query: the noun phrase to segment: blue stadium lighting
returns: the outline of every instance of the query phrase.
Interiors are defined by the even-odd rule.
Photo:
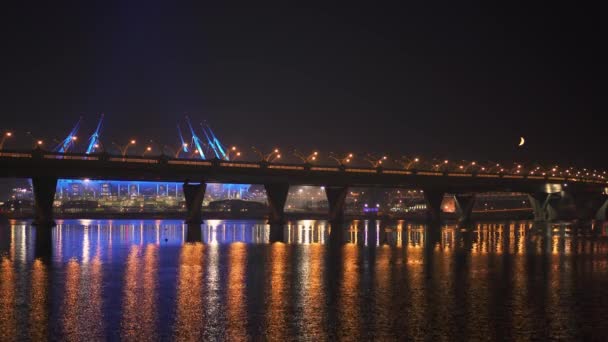
[[[205,129],[204,125],[201,122],[201,127],[204,134],[208,142],[208,144],[212,149],[217,159],[222,159],[216,146],[213,140],[210,135],[209,135]]]
[[[189,152],[188,145],[185,141],[179,124],[178,123],[177,128],[178,132],[181,143],[181,149],[186,153],[188,153]]]
[[[86,154],[94,153],[99,146],[99,137],[104,117],[104,114],[101,114],[101,116],[95,131],[94,132],[89,139],[89,144],[86,151]]]
[[[194,144],[195,145],[201,159],[205,159],[205,155],[202,146],[201,146],[203,143],[200,139],[196,134],[191,124],[190,119],[186,116],[186,121],[188,126],[189,126],[192,136],[192,140]]]
[[[76,135],[78,131],[82,121],[82,117],[81,117],[73,128],[71,132],[69,134],[54,150],[57,152],[64,153],[68,152],[69,148],[73,145],[75,140],[76,140]]]
[[[212,147],[215,153],[217,158],[222,159],[228,160],[228,157],[225,151],[225,149],[215,135],[209,125],[203,125],[201,124],[203,131],[204,132]]]

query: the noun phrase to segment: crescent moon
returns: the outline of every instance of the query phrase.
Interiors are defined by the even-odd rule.
[[[520,146],[520,147],[524,145],[525,144],[525,140],[524,137],[520,137],[520,142],[518,146]]]

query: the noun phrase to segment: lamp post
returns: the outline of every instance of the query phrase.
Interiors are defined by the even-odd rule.
[[[188,145],[187,143],[182,143],[177,149],[173,149],[173,148],[167,145],[164,145],[163,148],[163,152],[165,149],[170,151],[171,155],[176,159],[178,158],[182,151],[185,152],[187,151]]]
[[[396,163],[400,165],[406,170],[408,170],[412,168],[412,166],[418,163],[419,163],[420,159],[417,157],[409,158],[411,157],[405,157],[405,156],[400,159],[395,161]]]
[[[142,158],[143,157],[148,153],[152,151],[152,147],[151,146],[147,146],[142,154]]]
[[[252,150],[260,157],[260,161],[263,162],[270,163],[282,157],[278,148],[273,149],[271,153],[265,154],[263,153],[254,146],[252,146]]]
[[[65,153],[69,152],[69,149],[75,146],[76,142],[77,142],[78,138],[77,136],[72,136],[68,145],[66,146],[65,150],[64,154]]]
[[[9,132],[5,132],[5,133],[0,141],[0,150],[2,150],[7,139],[11,138],[13,134],[11,133],[13,132],[7,131]]]
[[[236,146],[232,146],[226,153],[225,158],[227,160],[234,160],[239,159],[237,158],[241,156],[241,153]]]
[[[31,138],[32,141],[31,144],[32,149],[36,149],[37,148],[41,149],[44,144],[44,141],[41,139],[34,137],[34,135],[30,132],[29,131],[25,133]]]
[[[112,142],[112,144],[116,146],[119,150],[122,156],[125,157],[128,151],[129,147],[133,146],[136,144],[136,140],[132,139],[126,144],[121,146],[115,142]]]
[[[380,167],[383,163],[383,162],[387,160],[387,156],[383,156],[379,158],[374,156],[370,154],[369,153],[365,159],[365,160],[369,162],[373,168],[376,168]]]
[[[345,166],[345,164],[347,164],[351,162],[354,157],[354,154],[352,153],[342,156],[336,154],[332,152],[330,152],[329,157],[330,159],[335,160],[338,164],[340,166]]]
[[[293,151],[294,156],[295,156],[301,160],[302,160],[303,163],[308,164],[313,162],[317,160],[318,156],[318,152],[317,151],[313,151],[313,152],[307,155],[305,155],[301,153],[296,150]]]

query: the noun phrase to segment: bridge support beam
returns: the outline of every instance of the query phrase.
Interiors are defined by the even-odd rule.
[[[556,207],[559,200],[558,195],[549,193],[541,192],[529,193],[528,196],[534,215],[534,221],[540,222],[556,220],[558,217],[558,213]]]
[[[467,224],[471,222],[471,215],[475,202],[475,194],[458,194],[454,196],[455,198],[457,209],[460,215],[459,220],[459,224]]]
[[[602,221],[607,221],[608,219],[608,200],[606,200],[602,206],[601,206],[596,215],[596,219]]]
[[[270,184],[264,184],[270,209],[270,214],[268,222],[271,224],[285,224],[285,219],[284,208],[288,193],[289,188],[289,184],[283,183],[272,183]]]
[[[33,224],[40,227],[47,226],[51,227],[55,225],[53,214],[53,204],[55,196],[57,184],[57,177],[32,177],[32,183],[34,195],[34,210],[35,216]]]
[[[344,218],[344,207],[345,201],[348,191],[348,186],[325,186],[325,190],[328,201],[329,207],[329,221],[335,223],[339,223],[343,222]]]
[[[186,217],[186,223],[190,225],[191,224],[200,224],[202,221],[202,205],[205,194],[206,188],[206,183],[202,182],[199,184],[190,184],[187,180],[183,185],[183,191],[186,203],[187,214]]]
[[[424,189],[424,196],[427,208],[427,221],[435,223],[440,222],[441,216],[441,207],[446,191],[439,189]]]
[[[202,237],[201,224],[199,223],[188,223],[186,229],[186,242],[193,243],[198,242],[202,242]]]
[[[581,221],[590,221],[595,219],[600,220],[606,220],[606,208],[608,204],[607,200],[608,196],[600,193],[578,192],[569,192],[565,195],[571,199],[573,206],[572,210],[570,212],[560,213],[564,218],[575,219]]]
[[[284,233],[285,225],[282,223],[270,223],[269,238],[269,242],[271,243],[280,242],[284,242]]]
[[[46,262],[50,262],[52,255],[52,240],[53,228],[41,226],[38,226],[34,228],[35,230],[35,238],[34,253],[34,257],[41,259]]]

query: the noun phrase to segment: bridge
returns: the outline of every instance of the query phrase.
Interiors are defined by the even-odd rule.
[[[164,155],[151,157],[100,153],[79,153],[51,152],[37,148],[33,150],[0,150],[0,177],[32,178],[35,207],[35,224],[42,226],[54,225],[53,204],[58,179],[67,178],[81,179],[183,182],[183,190],[187,206],[186,222],[196,224],[202,221],[201,209],[207,183],[264,184],[271,212],[269,223],[281,223],[285,221],[284,207],[290,185],[311,185],[324,187],[329,205],[327,217],[330,222],[340,222],[343,218],[345,198],[350,187],[372,187],[421,189],[426,202],[429,222],[439,222],[442,202],[446,194],[454,195],[460,215],[460,222],[469,222],[476,194],[488,192],[518,192],[528,194],[536,221],[563,219],[584,221],[597,220],[606,220],[608,201],[608,181],[602,177],[584,177],[579,175],[535,174],[531,171],[524,173],[501,170],[463,169],[438,169],[431,167],[426,169],[377,167],[358,167],[343,165],[319,165],[308,162],[298,163],[282,163],[266,161],[240,161],[220,159],[193,159],[175,158]]]

